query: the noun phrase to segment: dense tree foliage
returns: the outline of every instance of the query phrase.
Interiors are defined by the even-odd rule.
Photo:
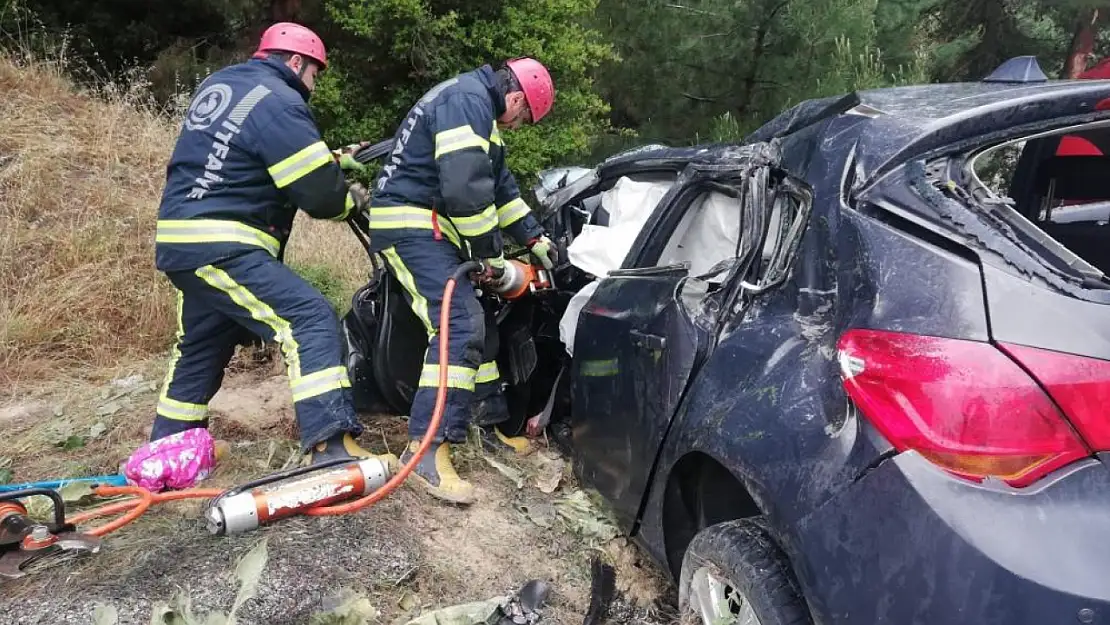
[[[525,176],[547,165],[583,158],[592,146],[598,157],[619,144],[654,140],[675,144],[736,138],[802,99],[858,89],[913,82],[979,79],[1010,57],[1035,54],[1050,76],[1073,77],[1110,52],[1105,34],[1110,25],[1110,0],[641,0],[183,0],[157,3],[146,0],[102,0],[78,3],[65,0],[0,0],[0,29],[7,45],[65,44],[67,51],[83,60],[90,75],[118,79],[141,70],[155,96],[164,101],[189,89],[216,67],[244,57],[263,28],[274,20],[296,19],[318,29],[328,41],[334,61],[312,101],[329,142],[388,137],[416,96],[445,77],[515,55],[534,55],[550,65],[558,84],[557,106],[550,122],[509,135],[511,166]]]
[[[549,68],[558,86],[557,105],[549,121],[506,135],[510,164],[518,172],[532,173],[549,163],[586,150],[591,137],[606,129],[608,109],[594,89],[589,72],[611,54],[600,33],[583,25],[593,13],[597,0],[506,0],[502,2],[444,0],[326,0],[327,22],[336,60],[313,100],[330,138],[336,141],[365,137],[374,139],[391,135],[406,111],[427,88],[457,73],[489,63],[496,68],[505,59],[525,55],[539,57]]]

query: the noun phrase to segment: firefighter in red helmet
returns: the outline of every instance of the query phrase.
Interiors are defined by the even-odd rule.
[[[157,407],[150,439],[156,441],[195,428],[208,428],[208,403],[220,388],[226,366],[245,331],[279,343],[285,360],[304,454],[308,462],[317,463],[337,458],[371,456],[354,441],[360,432],[344,361],[337,316],[322,294],[281,262],[297,208],[317,219],[342,220],[366,206],[369,194],[357,184],[348,184],[343,169],[360,167],[348,152],[332,151],[324,142],[307,104],[319,73],[328,66],[323,41],[309,29],[295,23],[278,23],[265,30],[253,59],[218,70],[203,81],[186,112],[169,164],[157,222],[155,260],[177,291],[177,340]]]
[[[531,450],[528,439],[507,435],[496,426],[510,418],[496,361],[496,327],[477,299],[470,283],[457,285],[450,313],[449,363],[439,363],[439,313],[445,284],[462,261],[471,259],[483,262],[486,279],[494,279],[504,269],[503,234],[525,247],[549,269],[557,258],[555,247],[527,206],[505,161],[506,152],[500,131],[543,120],[551,110],[556,92],[547,69],[536,59],[518,57],[496,70],[488,65],[453,77],[433,87],[411,108],[395,133],[394,146],[376,183],[369,213],[372,252],[380,253],[405,290],[406,300],[427,331],[429,344],[409,417],[410,444],[400,459],[410,459],[430,423],[441,366],[448,366],[447,397],[442,426],[435,436],[435,445],[421,460],[410,478],[437,498],[462,505],[474,501],[474,488],[456,473],[450,455],[450,445],[464,441],[470,424],[478,425],[484,444],[522,454]]]

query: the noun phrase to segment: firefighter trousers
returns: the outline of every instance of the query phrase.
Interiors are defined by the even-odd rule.
[[[458,249],[446,240],[422,239],[400,239],[380,252],[393,276],[401,283],[408,304],[427,331],[428,344],[420,377],[410,412],[409,435],[413,438],[422,438],[429,427],[434,408],[439,378],[439,322],[445,285],[462,261]],[[470,282],[464,280],[456,284],[449,313],[448,384],[445,409],[440,428],[436,435],[436,442],[465,442],[471,417],[472,401],[501,399],[500,381],[495,360],[496,351],[487,351],[487,316]]]
[[[289,379],[302,446],[305,452],[314,444],[346,431],[356,436],[360,433],[344,358],[337,316],[322,294],[273,256],[260,249],[191,271],[170,272],[166,274],[176,288],[178,297],[177,340],[158,404],[151,436],[152,441],[192,427],[208,427],[208,403],[222,385],[225,369],[245,331],[279,343]]]

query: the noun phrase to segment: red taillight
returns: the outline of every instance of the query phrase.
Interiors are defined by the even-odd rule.
[[[1095,451],[1110,451],[1110,361],[1095,359],[1011,344],[1004,344],[1000,347],[1030,372],[1044,387],[1088,445]]]
[[[849,330],[839,341],[840,366],[845,388],[862,413],[899,451],[914,450],[948,471],[972,480],[995,477],[1015,486],[1025,486],[1056,469],[1090,454],[1049,398],[1032,378],[997,348],[987,343],[869,330]]]

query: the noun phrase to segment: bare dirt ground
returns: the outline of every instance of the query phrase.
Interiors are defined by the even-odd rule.
[[[0,622],[14,624],[189,623],[181,620],[151,620],[156,607],[187,595],[195,615],[231,610],[238,588],[234,570],[241,557],[265,539],[268,556],[255,597],[246,601],[236,615],[239,624],[364,623],[403,623],[433,609],[510,594],[530,579],[548,580],[554,589],[542,623],[581,624],[590,602],[590,562],[596,555],[616,568],[618,596],[610,612],[608,623],[668,623],[672,592],[637,548],[614,536],[615,530],[576,484],[566,462],[549,449],[524,459],[486,455],[475,444],[459,450],[459,471],[475,482],[481,500],[467,509],[442,504],[406,486],[375,507],[342,517],[292,519],[243,536],[211,537],[201,523],[202,502],[166,503],[107,539],[101,553],[12,582],[0,582]],[[0,477],[19,482],[53,477],[115,473],[120,462],[148,431],[162,364],[153,362],[115,372],[102,382],[57,381],[0,401],[0,425],[7,439],[0,452]],[[232,452],[205,486],[228,486],[289,466],[298,459],[288,387],[273,366],[241,357],[212,406],[214,435],[232,443]],[[367,418],[362,443],[375,451],[397,451],[404,445],[404,422],[398,418]],[[378,614],[339,618],[345,598]],[[99,606],[118,615],[115,621],[93,618]]]

